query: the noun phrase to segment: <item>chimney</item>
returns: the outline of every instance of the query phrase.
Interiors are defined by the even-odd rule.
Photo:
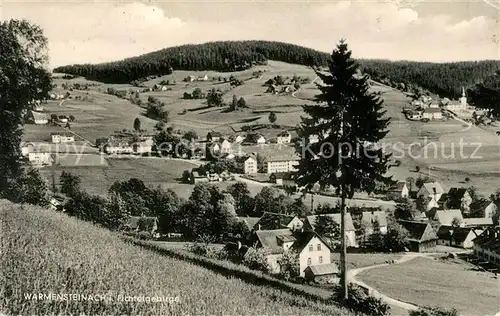
[[[237,249],[240,250],[242,246],[241,242],[239,240],[237,243]]]

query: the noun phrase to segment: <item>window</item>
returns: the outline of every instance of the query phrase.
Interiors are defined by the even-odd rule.
[[[312,252],[313,250],[313,245],[309,245],[309,251]]]
[[[321,251],[321,244],[317,244],[317,251]]]
[[[307,265],[310,266],[312,264],[311,259],[312,258],[308,258],[307,261]]]
[[[322,264],[323,262],[323,258],[321,255],[319,258],[319,263]]]

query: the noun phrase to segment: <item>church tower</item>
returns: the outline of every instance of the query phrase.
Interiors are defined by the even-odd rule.
[[[466,88],[462,87],[462,97],[460,99],[461,106],[464,108],[466,108],[467,104],[467,99],[465,91],[465,89]]]

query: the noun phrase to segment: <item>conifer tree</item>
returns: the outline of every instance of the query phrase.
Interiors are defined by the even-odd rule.
[[[342,297],[347,300],[345,212],[346,199],[352,198],[355,192],[360,191],[372,192],[377,181],[389,184],[393,182],[391,178],[385,176],[389,166],[390,155],[384,153],[381,148],[370,145],[381,141],[388,132],[389,119],[384,118],[383,101],[373,93],[369,92],[368,77],[358,75],[358,65],[352,58],[346,42],[342,40],[332,54],[328,66],[328,72],[316,71],[317,76],[322,80],[323,84],[317,84],[321,92],[317,97],[318,104],[303,106],[304,111],[307,115],[303,117],[299,130],[299,135],[303,138],[302,145],[297,148],[301,155],[296,181],[298,185],[310,189],[318,182],[321,188],[330,185],[337,189],[341,197],[341,285],[343,289]],[[314,136],[318,141],[310,141],[310,136]]]

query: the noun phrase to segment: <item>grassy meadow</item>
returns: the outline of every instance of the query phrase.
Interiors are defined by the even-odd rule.
[[[468,266],[461,264],[424,258],[417,258],[405,263],[377,268],[360,273],[357,278],[390,297],[414,304],[426,306],[438,306],[450,309],[455,308],[463,315],[494,315],[500,311],[498,302],[500,301],[499,280],[494,279],[491,273],[468,271]]]
[[[193,264],[162,256],[125,242],[116,234],[62,214],[36,207],[15,205],[6,201],[0,201],[0,211],[2,218],[2,241],[0,285],[0,312],[15,315],[40,314],[54,314],[161,315],[349,315],[347,311],[334,306],[311,302],[305,298],[266,287],[252,285],[237,279],[215,273]],[[25,298],[27,293],[63,294],[72,293],[83,295],[103,295],[104,301],[68,301],[32,300]],[[119,301],[118,295],[152,297],[156,296],[176,298],[169,302],[143,302]]]

